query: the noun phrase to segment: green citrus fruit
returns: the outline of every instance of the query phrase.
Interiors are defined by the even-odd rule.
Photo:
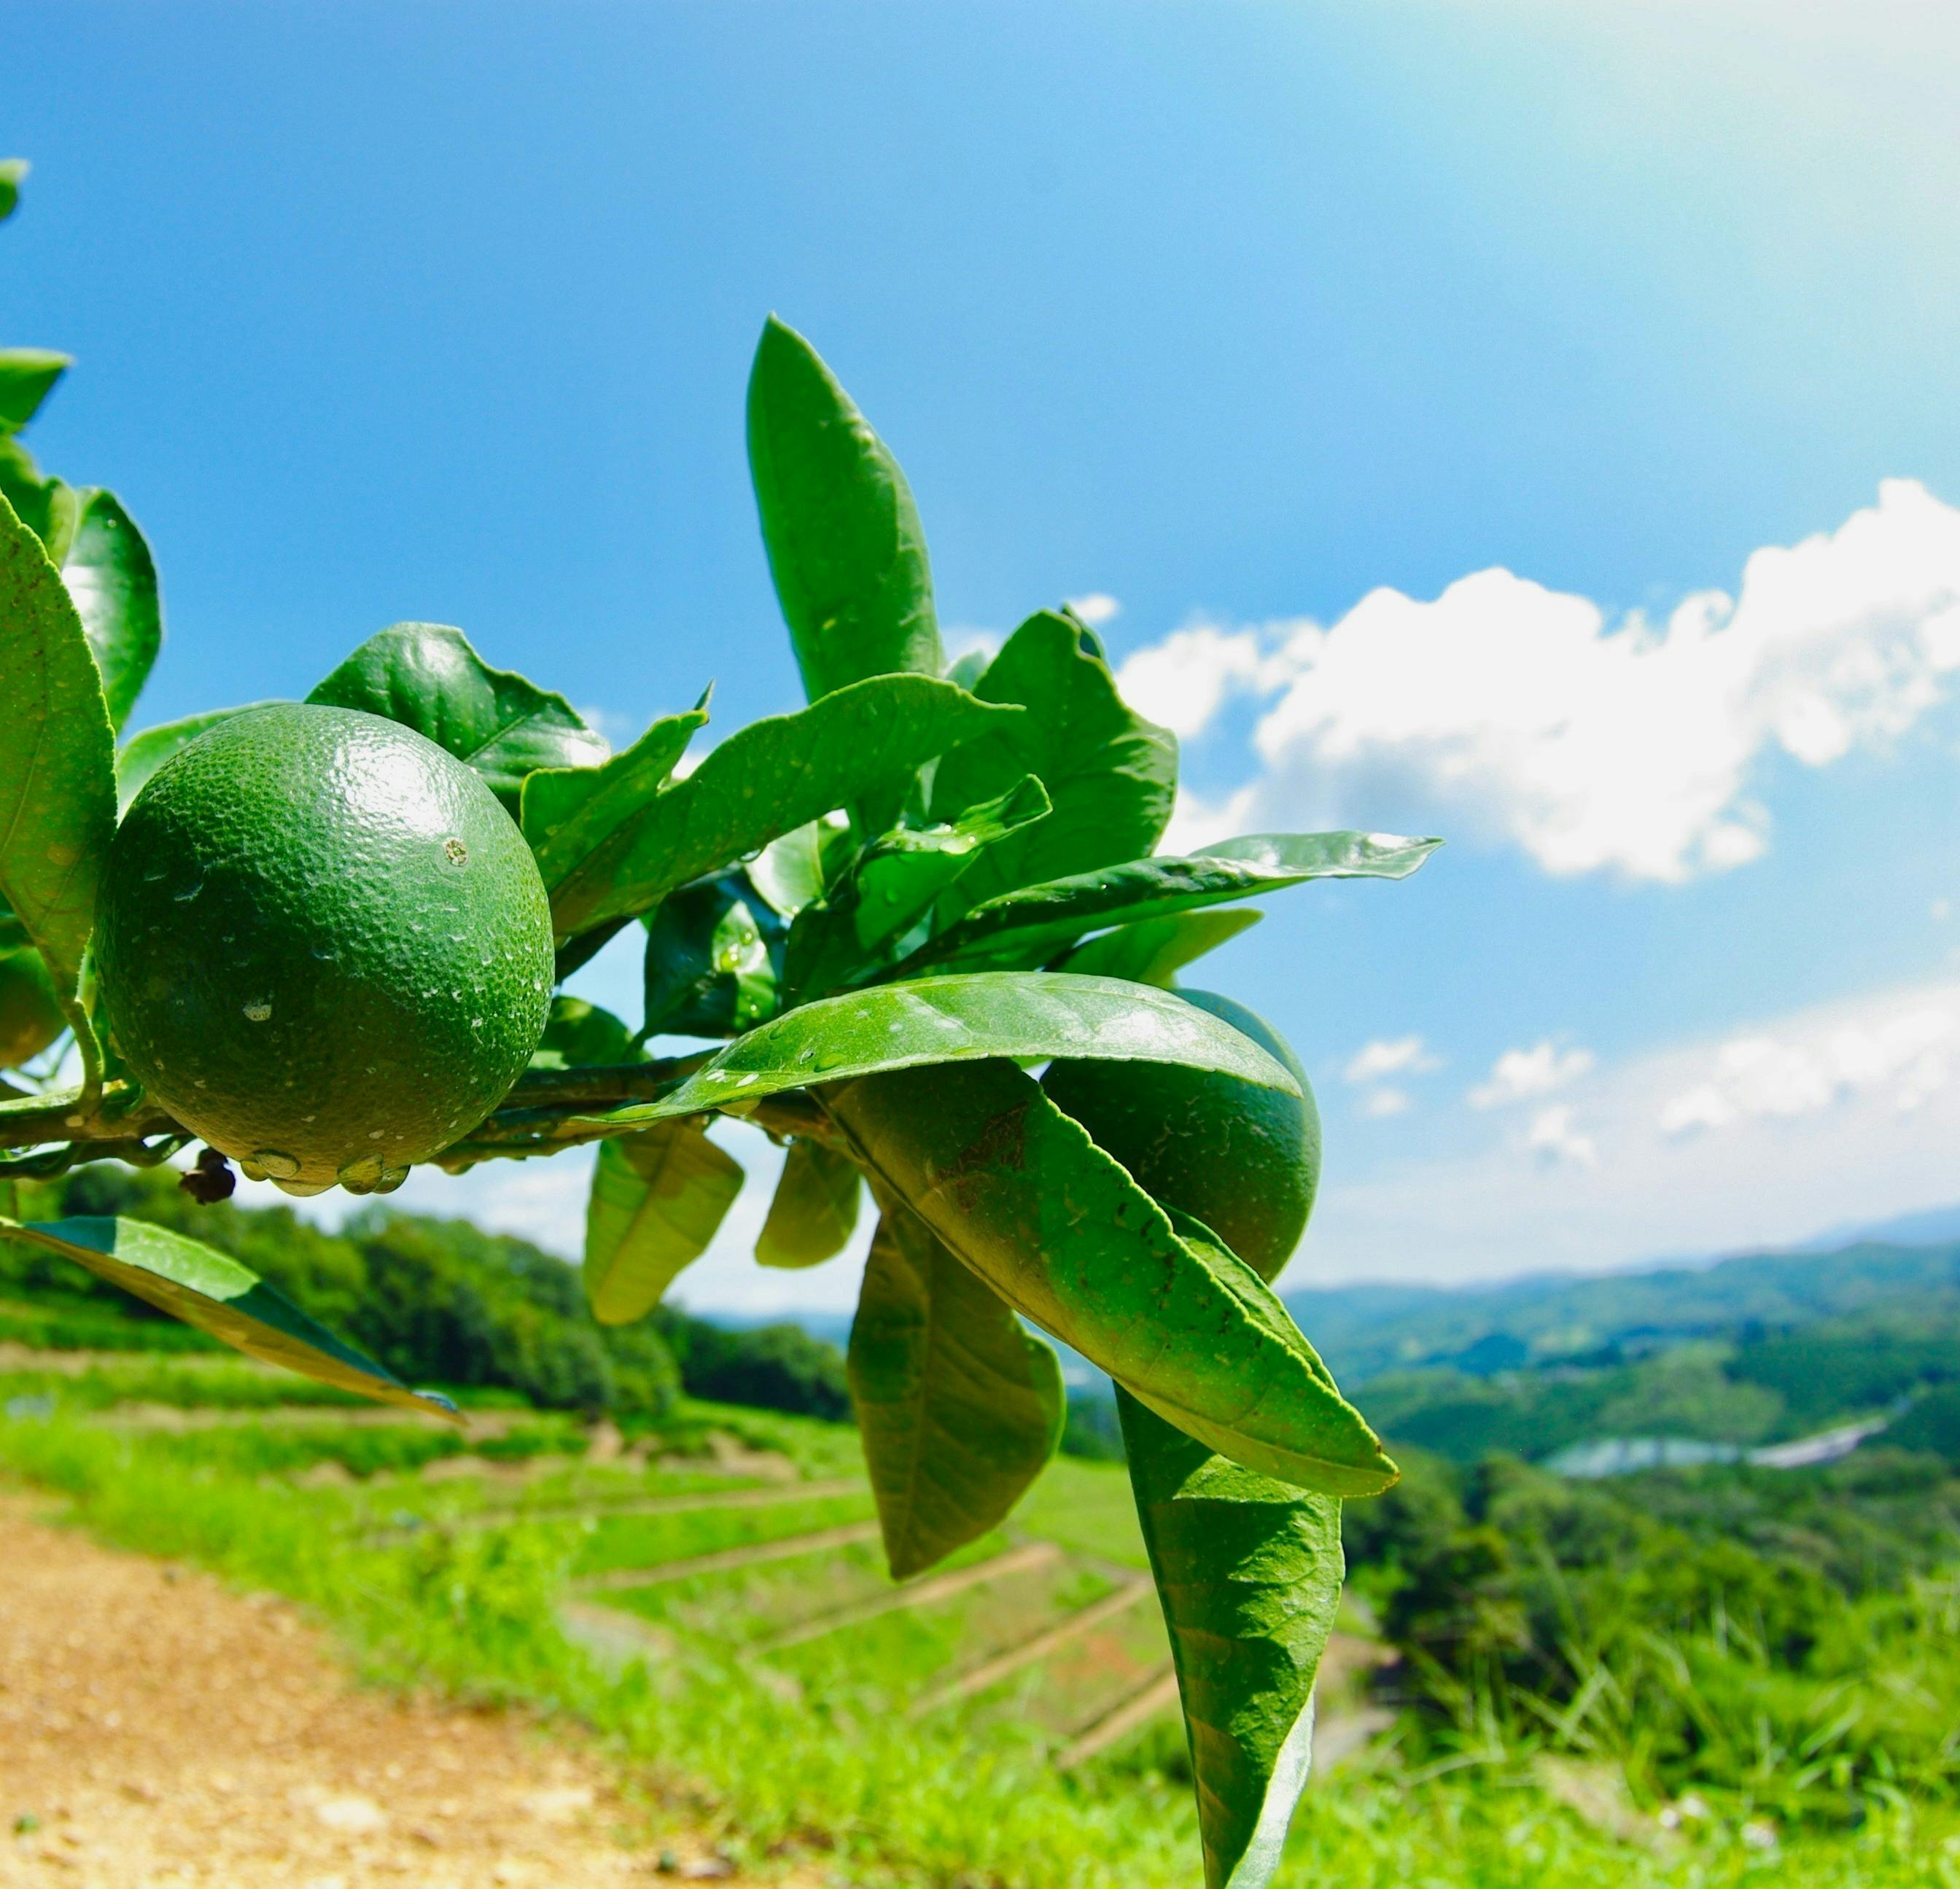
[[[31,944],[0,945],[0,1069],[19,1067],[49,1047],[67,1026],[56,997],[52,980],[38,951]]]
[[[1158,1201],[1201,1221],[1268,1281],[1284,1266],[1304,1231],[1317,1188],[1321,1153],[1321,1126],[1304,1072],[1285,1041],[1255,1013],[1228,997],[1188,989],[1176,993],[1251,1036],[1295,1075],[1303,1093],[1297,1098],[1225,1074],[1177,1065],[1099,1060],[1058,1060],[1042,1079],[1048,1096]]]
[[[155,1099],[212,1146],[292,1193],[380,1191],[477,1125],[501,1099],[539,1045],[554,975],[552,927],[545,889],[528,845],[482,779],[443,749],[397,723],[350,709],[284,703],[246,711],[204,733],[158,770],[130,806],[110,851],[95,937],[100,987],[116,1047]]]

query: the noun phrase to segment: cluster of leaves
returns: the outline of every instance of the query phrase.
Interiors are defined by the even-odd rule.
[[[1246,1889],[1268,1878],[1308,1762],[1312,1686],[1340,1588],[1339,1499],[1387,1488],[1396,1471],[1265,1280],[1208,1229],[1153,1200],[1027,1073],[1055,1057],[1179,1064],[1297,1095],[1297,1078],[1255,1041],[1171,989],[1178,970],[1251,921],[1222,906],[1319,877],[1407,875],[1433,844],[1355,833],[1249,835],[1191,856],[1157,856],[1176,796],[1176,743],[1124,703],[1093,634],[1065,609],[1030,616],[990,660],[945,661],[918,512],[896,460],[807,343],[772,320],[749,386],[748,438],[763,537],[810,705],[740,730],[681,772],[707,698],[613,755],[561,697],[485,664],[455,629],[403,623],[373,637],[307,698],[394,718],[476,768],[517,819],[548,889],[562,975],[633,923],[646,930],[646,1012],[639,1026],[562,999],[538,1061],[495,1114],[441,1157],[450,1169],[600,1142],[585,1244],[587,1293],[603,1322],[640,1319],[711,1241],[743,1183],[740,1163],[705,1131],[717,1114],[750,1121],[788,1148],[756,1257],[765,1265],[810,1266],[843,1249],[867,1185],[879,1214],[849,1353],[849,1379],[894,1575],[918,1573],[999,1524],[1056,1448],[1064,1405],[1056,1355],[1023,1320],[1075,1347],[1116,1380],[1131,1474],[1169,1625],[1198,1779],[1210,1881]],[[79,1089],[0,1103],[0,1140],[30,1172],[101,1155],[161,1160],[185,1141],[97,1045],[86,956],[96,886],[121,799],[226,709],[112,742],[156,644],[154,571],[107,495],[18,482],[0,508],[0,682],[21,738],[0,755],[0,887],[46,969],[83,1065]],[[140,1220],[81,1216],[11,1228],[246,1350],[386,1400],[417,1395],[214,1248]],[[655,1061],[648,1040],[679,1033],[721,1042],[695,1056]]]

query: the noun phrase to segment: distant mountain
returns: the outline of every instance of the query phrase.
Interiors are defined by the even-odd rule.
[[[1592,1361],[1608,1351],[1629,1356],[1699,1337],[1790,1329],[1821,1320],[1881,1311],[1960,1312],[1960,1240],[1930,1247],[1863,1242],[1828,1251],[1800,1251],[1739,1256],[1705,1264],[1584,1277],[1536,1274],[1483,1287],[1348,1286],[1304,1290],[1285,1295],[1289,1309],[1343,1382],[1356,1385],[1389,1369],[1444,1365],[1479,1376],[1535,1363]]]
[[[1941,1245],[1960,1242],[1960,1202],[1944,1207],[1915,1212],[1876,1223],[1851,1224],[1837,1228],[1787,1249],[1796,1252],[1818,1252],[1835,1250],[1854,1243],[1877,1243],[1904,1246]]]

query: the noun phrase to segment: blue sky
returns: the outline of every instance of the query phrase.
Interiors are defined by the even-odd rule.
[[[746,356],[770,308],[810,333],[904,460],[925,516],[948,634],[983,639],[1061,596],[1112,599],[1103,632],[1139,693],[1185,721],[1189,833],[1325,821],[1446,834],[1452,845],[1414,882],[1297,890],[1206,972],[1271,1015],[1314,1070],[1329,1130],[1323,1207],[1291,1277],[1462,1277],[1740,1245],[1960,1197],[1960,720],[1951,707],[1960,593],[1960,148],[1950,135],[1960,33],[1935,7],[1604,5],[63,5],[12,24],[0,122],[37,170],[0,249],[4,336],[80,358],[33,435],[52,467],[122,491],[162,561],[170,639],[142,715],[304,691],[368,633],[401,617],[460,623],[488,657],[563,690],[619,739],[716,679],[718,727],[792,705],[797,690],[753,526],[740,424]],[[562,1165],[413,1194],[576,1247],[579,1174]],[[737,1249],[766,1197],[761,1184],[691,1288],[703,1302],[762,1303]],[[628,1002],[633,970],[614,959],[592,987]],[[793,1289],[848,1303],[835,1268]]]

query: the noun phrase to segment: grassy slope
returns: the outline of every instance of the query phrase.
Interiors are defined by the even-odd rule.
[[[80,1521],[122,1545],[203,1562],[240,1581],[289,1593],[333,1624],[370,1677],[400,1683],[438,1682],[466,1696],[534,1704],[588,1722],[667,1786],[716,1807],[752,1856],[784,1842],[834,1849],[848,1881],[1045,1889],[1168,1889],[1192,1881],[1195,1833],[1184,1792],[1157,1775],[1112,1764],[1058,1776],[1039,1741],[998,1737],[978,1746],[958,1730],[906,1722],[817,1654],[797,1662],[800,1698],[759,1682],[742,1662],[695,1637],[656,1673],[609,1674],[562,1633],[554,1604],[581,1534],[556,1528],[445,1536],[427,1531],[401,1546],[377,1545],[364,1525],[411,1508],[452,1512],[482,1497],[466,1484],[302,1490],[262,1479],[286,1445],[254,1430],[123,1435],[64,1418],[0,1422],[0,1466],[73,1498]],[[1421,1882],[1447,1889],[1624,1884],[1631,1889],[1709,1889],[1756,1878],[1797,1886],[1960,1884],[1960,1837],[1952,1824],[1889,1819],[1854,1837],[1804,1840],[1768,1856],[1738,1839],[1739,1811],[1681,1854],[1624,1845],[1589,1827],[1515,1771],[1490,1767],[1407,1789],[1395,1777],[1344,1772],[1310,1795],[1299,1820],[1287,1879],[1388,1889]],[[1017,1522],[1118,1566],[1136,1563],[1135,1535],[1121,1472],[1064,1461],[1044,1481]],[[807,1475],[829,1477],[854,1468],[855,1437],[829,1426],[730,1412],[727,1425],[795,1455]],[[873,1639],[899,1668],[935,1647],[945,1627],[900,1617]],[[542,1506],[606,1472],[571,1472],[527,1487],[524,1500]],[[250,1394],[212,1364],[207,1390]],[[0,1402],[22,1390],[12,1378],[0,1380]],[[684,1420],[705,1426],[716,1414],[697,1407]]]

